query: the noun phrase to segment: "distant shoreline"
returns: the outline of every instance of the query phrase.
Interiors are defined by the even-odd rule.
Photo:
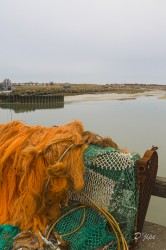
[[[49,83],[51,84],[43,85],[29,85],[13,86],[12,89],[12,94],[17,95],[62,95],[66,96],[71,95],[94,94],[110,93],[125,94],[134,94],[147,92],[156,91],[166,91],[166,85],[162,85],[130,84],[108,84],[104,85],[92,84],[75,84],[65,83],[67,84]]]
[[[159,99],[166,99],[166,85],[157,85],[135,84],[108,84],[104,85],[90,84],[51,84],[46,86],[32,85],[26,85],[16,86],[12,87],[12,91],[6,91],[0,93],[0,102],[19,102],[24,103],[43,102],[41,101],[48,102],[53,102],[55,101],[62,102],[62,98],[66,102],[76,101],[107,100],[121,100],[134,99],[138,98],[142,96],[155,96]]]
[[[88,94],[74,95],[64,96],[64,101],[67,102],[79,102],[84,101],[109,100],[127,100],[136,99],[143,96],[155,96],[159,99],[165,99],[166,101],[166,91],[159,90],[157,91],[147,91],[140,93],[131,93],[133,94],[125,93],[104,93]]]

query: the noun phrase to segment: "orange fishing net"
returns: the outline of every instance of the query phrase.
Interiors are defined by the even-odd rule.
[[[83,152],[89,143],[101,143],[102,140],[104,146],[109,145],[117,148],[117,146],[111,139],[107,138],[105,140],[99,139],[93,134],[89,132],[84,133],[82,124],[78,120],[62,126],[56,127],[28,126],[18,121],[14,121],[9,123],[0,125],[0,224],[4,224],[8,223],[19,227],[23,230],[31,230],[34,232],[43,231],[52,220],[58,217],[61,209],[67,204],[69,191],[79,191],[83,188],[84,182],[83,177],[84,171],[83,156]],[[67,154],[65,151],[68,149]]]
[[[59,162],[60,158],[66,149],[73,144],[77,144],[82,140],[83,128],[82,124],[76,121],[66,125],[58,127],[27,126],[18,121],[15,121],[10,123],[0,125],[0,224],[8,223],[19,226],[23,230],[31,229],[33,231],[39,229],[43,231],[47,224],[53,219],[57,217],[61,209],[67,201],[67,195],[69,190],[73,190],[80,191],[84,185],[83,179],[84,167],[82,157],[82,153],[86,146],[85,144],[78,146],[73,146]]]

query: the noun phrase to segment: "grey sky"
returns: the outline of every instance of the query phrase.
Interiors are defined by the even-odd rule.
[[[115,82],[120,83],[126,82],[133,83],[151,83],[166,84],[166,0],[0,0],[0,82],[5,78],[10,78],[12,82],[23,82],[28,81],[47,82],[51,81],[60,82],[87,83],[111,83]]]

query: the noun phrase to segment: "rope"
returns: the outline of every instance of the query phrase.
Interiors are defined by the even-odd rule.
[[[52,223],[52,225],[51,225],[46,237],[46,239],[48,239],[50,235],[51,232],[57,223],[65,217],[75,211],[79,209],[83,208],[84,210],[83,218],[80,225],[74,230],[73,231],[68,233],[69,234],[65,234],[61,235],[61,237],[73,234],[79,230],[82,226],[85,220],[86,211],[85,210],[86,205],[82,205],[80,206],[75,208],[71,210],[65,214],[60,217],[59,219]]]
[[[122,241],[123,249],[124,250],[128,250],[128,246],[124,236],[117,222],[113,216],[108,212],[105,210],[101,208],[89,197],[84,193],[82,191],[82,193],[93,205],[107,220],[110,224],[110,225],[112,228],[115,234],[117,240],[118,248],[117,250],[121,250],[120,244],[120,240],[118,236],[117,232],[119,233]]]
[[[58,161],[56,162],[59,163],[61,161],[66,154],[74,145],[75,144],[71,144],[63,153],[60,157]],[[49,184],[50,180],[50,178],[48,178],[44,188],[44,190],[43,194],[44,194]]]
[[[40,242],[36,234],[28,230],[29,231],[22,232],[18,234],[8,242],[8,243],[4,249],[5,250],[9,247],[9,245],[13,244],[14,242],[18,240],[18,237],[24,235],[29,234],[34,237],[35,237],[36,240],[39,248],[40,250]],[[20,248],[24,248],[22,247],[29,249],[31,249],[27,246],[21,245],[23,246],[21,246],[14,248],[15,250]]]
[[[116,237],[118,246],[117,250],[121,250],[121,243],[119,242],[122,242],[123,250],[127,250],[129,249],[127,243],[123,234],[118,224],[115,219],[110,213],[105,210],[101,208],[90,198],[86,195],[87,194],[81,193],[94,205],[92,206],[88,204],[84,205],[80,205],[80,206],[73,209],[69,211],[60,217],[59,219],[52,223],[48,231],[46,238],[48,239],[50,235],[51,232],[58,222],[64,218],[68,215],[77,210],[83,208],[84,210],[83,218],[80,224],[76,229],[69,233],[60,235],[56,233],[56,237],[58,237],[58,240],[63,242],[62,237],[70,235],[76,233],[82,226],[85,220],[86,213],[85,208],[88,207],[95,208],[106,218],[110,225]],[[119,234],[120,236],[117,235]]]

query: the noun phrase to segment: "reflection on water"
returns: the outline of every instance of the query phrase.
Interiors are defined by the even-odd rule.
[[[0,103],[0,108],[4,109],[8,109],[12,110],[16,113],[30,112],[40,109],[51,109],[64,108],[64,102],[60,102],[56,103]]]
[[[0,123],[8,122],[12,120],[20,120],[27,124],[32,125],[41,124],[39,125],[47,126],[60,125],[75,120],[82,120],[85,130],[90,130],[102,136],[110,136],[119,146],[123,148],[127,147],[129,152],[139,152],[141,157],[147,149],[151,148],[152,145],[158,146],[159,164],[158,176],[166,177],[166,156],[165,148],[166,134],[166,100],[160,100],[154,97],[142,97],[135,100],[111,100],[76,102],[65,103],[65,107],[63,103],[58,103],[58,106],[43,104],[35,105],[37,104],[29,104],[17,106],[13,106],[13,104],[10,106],[0,106]],[[149,221],[155,222],[162,225],[166,225],[166,219],[164,211],[166,211],[166,199],[152,197],[148,212],[147,219]]]

